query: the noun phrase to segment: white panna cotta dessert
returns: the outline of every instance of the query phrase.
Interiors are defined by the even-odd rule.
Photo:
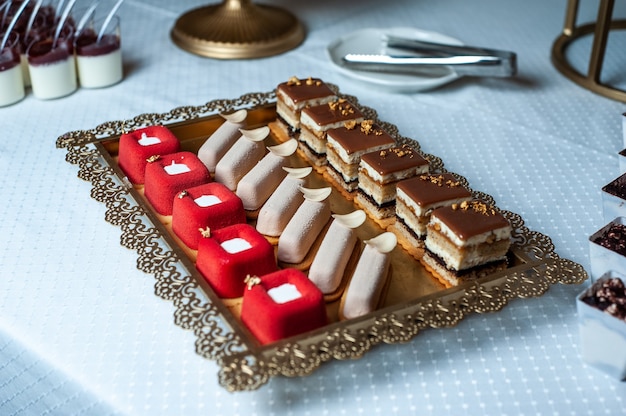
[[[25,95],[24,85],[22,71],[20,63],[20,54],[15,48],[7,46],[0,51],[0,107],[11,105],[23,99]]]
[[[106,33],[98,39],[98,35],[91,29],[84,30],[77,38],[75,44],[78,75],[80,86],[86,88],[101,88],[113,85],[121,81],[123,77],[123,68],[122,61],[121,40],[119,30],[119,25],[115,24],[110,32]]]
[[[52,39],[33,43],[28,50],[28,60],[32,91],[35,97],[43,100],[59,98],[66,96],[74,92],[77,88],[76,67],[72,42],[65,40],[59,40],[56,45],[53,45]]]

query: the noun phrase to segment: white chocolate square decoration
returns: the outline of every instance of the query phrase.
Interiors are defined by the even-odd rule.
[[[182,163],[177,163],[173,160],[170,165],[165,165],[164,168],[165,172],[170,175],[176,175],[186,173],[191,171],[191,170],[186,164]]]
[[[203,195],[193,200],[193,201],[200,207],[204,208],[216,205],[221,203],[222,202],[219,197],[218,197],[214,195]]]
[[[286,283],[268,290],[267,292],[274,302],[278,304],[282,304],[298,299],[302,297],[296,286],[290,283]]]
[[[249,242],[242,238],[232,238],[234,239],[227,240],[221,243],[221,247],[226,251],[231,254],[240,253],[253,247]]]
[[[157,137],[147,136],[145,132],[143,132],[141,137],[138,141],[138,143],[142,146],[148,146],[161,143],[161,140]]]

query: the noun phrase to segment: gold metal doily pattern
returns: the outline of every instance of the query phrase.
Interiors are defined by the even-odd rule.
[[[66,161],[79,167],[78,177],[92,184],[91,196],[106,206],[105,221],[121,228],[121,245],[137,252],[137,268],[155,277],[155,295],[174,304],[174,324],[194,333],[196,353],[220,364],[219,381],[228,391],[256,390],[275,376],[305,376],[327,361],[359,358],[375,345],[407,342],[424,329],[451,327],[470,313],[498,312],[512,299],[542,296],[553,283],[576,284],[585,281],[588,273],[578,264],[558,256],[549,237],[526,228],[520,215],[507,211],[502,212],[513,224],[513,245],[526,259],[524,265],[399,305],[384,308],[373,314],[347,321],[333,323],[311,333],[262,347],[248,343],[215,294],[205,291],[190,271],[192,267],[177,248],[163,240],[162,230],[155,225],[150,213],[132,198],[131,185],[115,173],[100,142],[133,129],[157,124],[164,125],[193,121],[211,115],[233,111],[240,108],[253,108],[272,104],[276,100],[273,92],[247,94],[233,100],[214,100],[200,106],[179,107],[167,113],[139,115],[129,120],[106,122],[92,129],[69,132],[57,138],[56,146],[67,150]],[[419,149],[419,144],[400,135],[394,125],[378,120],[374,109],[358,105],[369,117],[375,119],[399,142],[408,143]],[[442,160],[437,156],[425,155],[437,170],[445,171]],[[474,190],[476,196],[493,203],[492,196]],[[344,96],[357,105],[356,97]],[[466,185],[466,178],[458,177]]]

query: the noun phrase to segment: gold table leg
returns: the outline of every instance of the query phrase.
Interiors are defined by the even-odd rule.
[[[613,86],[602,83],[601,78],[602,67],[604,61],[608,37],[610,30],[626,29],[626,20],[612,20],[614,0],[599,0],[598,16],[596,22],[576,26],[579,0],[568,0],[566,15],[563,32],[553,43],[551,55],[553,65],[562,74],[577,84],[598,94],[620,101],[626,102],[626,91]],[[587,74],[582,74],[571,66],[565,55],[568,46],[576,40],[593,33],[593,41]]]

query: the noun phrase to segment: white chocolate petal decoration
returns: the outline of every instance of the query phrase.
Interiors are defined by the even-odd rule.
[[[366,213],[362,210],[357,210],[347,214],[333,214],[332,217],[336,220],[342,225],[347,228],[354,229],[358,227],[364,223],[366,218]]]
[[[298,141],[294,139],[290,139],[283,143],[273,146],[267,148],[273,154],[280,157],[286,157],[290,156],[294,154],[298,147]]]
[[[269,127],[265,126],[255,129],[251,130],[239,129],[239,130],[244,137],[254,142],[260,142],[264,140],[268,136],[270,131]]]
[[[240,123],[242,122],[246,119],[247,115],[247,111],[246,109],[242,109],[233,113],[227,114],[220,114],[221,117],[230,122],[235,123]]]
[[[323,201],[330,196],[332,190],[330,187],[322,188],[318,188],[314,189],[301,187],[300,189],[304,195],[305,199],[312,201],[319,202]]]
[[[397,243],[397,238],[395,234],[391,232],[385,232],[371,239],[365,241],[365,243],[377,249],[381,253],[388,253],[392,251],[396,247]]]
[[[284,169],[288,174],[288,176],[294,179],[300,179],[304,178],[310,174],[312,172],[313,168],[310,166],[307,167],[299,168],[283,167],[283,171]]]

